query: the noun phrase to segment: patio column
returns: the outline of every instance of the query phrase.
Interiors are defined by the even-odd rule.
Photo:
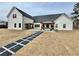
[[[46,28],[46,24],[44,24],[45,29]]]
[[[49,24],[49,28],[51,28],[51,24]]]

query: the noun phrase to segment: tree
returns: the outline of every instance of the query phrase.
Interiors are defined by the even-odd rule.
[[[72,14],[74,19],[75,19],[79,20],[79,2],[75,4],[74,7],[73,11],[74,11]]]
[[[79,2],[75,4],[74,7],[72,15],[73,21],[74,19],[73,25],[74,23],[74,28],[77,29],[79,29]]]

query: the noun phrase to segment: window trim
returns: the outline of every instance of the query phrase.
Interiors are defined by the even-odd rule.
[[[35,24],[35,27],[40,27],[40,24]]]

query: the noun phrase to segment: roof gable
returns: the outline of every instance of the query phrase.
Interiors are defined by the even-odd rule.
[[[14,6],[8,14],[7,17],[9,17],[13,10],[16,9],[24,16],[29,18],[33,19],[33,17],[21,10],[15,7]]]
[[[16,7],[13,7],[8,14],[7,17],[9,17],[12,12],[15,8]]]
[[[68,19],[70,20],[68,21],[73,21],[72,18],[65,14],[62,15],[55,20],[56,21],[60,19],[58,18],[61,18],[63,16],[67,18]],[[64,19],[63,18],[63,20],[64,20]]]

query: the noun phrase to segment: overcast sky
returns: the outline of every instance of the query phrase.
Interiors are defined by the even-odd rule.
[[[0,19],[6,20],[7,18],[6,17],[9,12],[13,6],[14,6],[20,9],[33,16],[41,15],[54,14],[61,13],[65,13],[69,15],[70,15],[71,12],[72,14],[75,2],[56,2],[58,3],[54,2],[47,2],[49,3],[45,2],[39,2],[41,3],[35,2],[31,2],[27,3],[29,2],[25,3],[26,2],[22,3],[24,2],[20,3],[22,2],[12,3],[8,2],[10,3],[7,2],[3,3],[0,2]]]

